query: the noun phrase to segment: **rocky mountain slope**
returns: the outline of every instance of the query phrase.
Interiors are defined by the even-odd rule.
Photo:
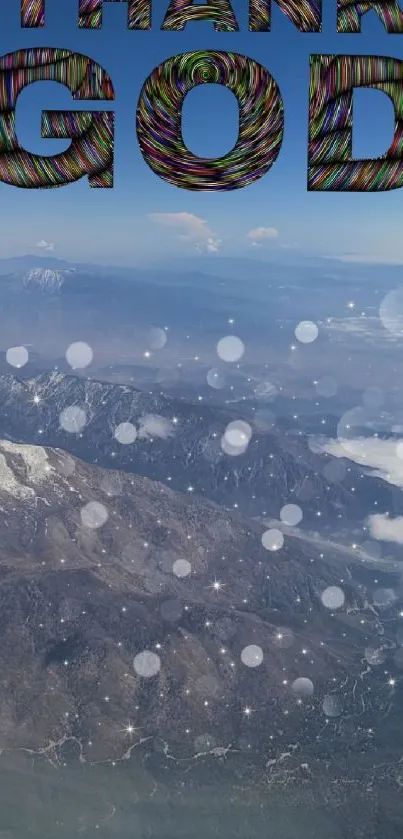
[[[391,675],[397,645],[385,643],[383,626],[369,592],[355,583],[344,559],[329,550],[326,555],[288,535],[279,551],[264,549],[261,526],[199,499],[176,493],[161,484],[130,474],[90,466],[61,451],[3,441],[0,446],[0,742],[2,749],[22,749],[60,762],[76,756],[83,761],[121,760],[139,747],[169,763],[194,760],[202,754],[222,758],[230,753],[272,767],[285,752],[302,764],[320,740],[321,755],[370,747],[373,720],[393,705],[396,687]]]
[[[23,381],[12,375],[0,375],[0,436],[23,442],[44,444],[63,448],[91,463],[130,471],[163,482],[177,490],[195,493],[252,516],[278,516],[282,506],[291,502],[300,505],[304,514],[304,522],[314,526],[329,524],[334,527],[347,521],[362,523],[371,512],[400,511],[400,496],[396,488],[364,475],[359,467],[310,450],[306,438],[272,425],[270,409],[262,407],[246,425],[247,445],[243,448],[242,408],[238,405],[231,411],[139,391],[133,388],[52,372]],[[230,424],[235,422],[227,442],[223,439]],[[359,480],[360,492],[352,490]],[[123,436],[116,430],[122,426]]]

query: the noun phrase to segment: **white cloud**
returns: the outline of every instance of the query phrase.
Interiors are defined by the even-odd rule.
[[[374,341],[374,340],[391,343],[396,342],[396,337],[382,328],[379,317],[367,315],[363,317],[330,318],[322,324],[323,331],[328,332],[330,338],[342,335],[358,336],[362,340],[364,339]]]
[[[330,318],[320,324],[323,332],[326,331],[331,341],[345,341],[345,336],[357,339],[373,346],[375,344],[388,345],[400,344],[401,336],[392,333],[383,328],[379,318],[380,317],[367,315],[363,317],[335,318]]]
[[[271,240],[278,238],[279,232],[276,228],[272,227],[265,227],[261,226],[250,230],[247,234],[247,238],[251,240],[251,246],[260,246],[264,241]]]
[[[42,249],[50,251],[54,251],[55,247],[54,243],[53,242],[49,242],[43,239],[36,243],[35,247],[39,249]]]
[[[330,440],[319,446],[320,450],[328,453],[337,458],[345,458],[371,470],[368,474],[381,479],[388,483],[403,488],[403,458],[396,453],[403,453],[402,440],[397,438],[385,439],[374,437],[363,437],[355,439],[347,440],[344,444],[338,440]]]
[[[205,251],[210,252],[215,252],[219,251],[223,240],[217,239],[212,238],[214,237],[209,237],[206,243],[202,244],[198,243],[196,246],[196,249],[201,252]]]
[[[371,536],[376,539],[384,541],[392,541],[403,545],[403,516],[399,516],[392,519],[385,514],[375,514],[368,517],[368,520]]]
[[[164,417],[158,415],[148,414],[139,419],[140,428],[138,432],[138,437],[141,438],[159,438],[166,439],[175,433],[172,423]]]
[[[323,322],[323,328],[330,332],[334,332],[346,334],[359,335],[365,335],[382,334],[379,318],[366,316],[366,317],[333,318],[329,318],[326,322]]]
[[[207,221],[193,214],[186,212],[180,212],[178,213],[154,213],[150,214],[151,221],[164,226],[176,229],[181,232],[178,233],[178,238],[192,243],[197,250],[205,252],[217,252],[220,248],[222,242],[211,229]]]

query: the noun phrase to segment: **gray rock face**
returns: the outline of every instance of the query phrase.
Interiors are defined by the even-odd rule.
[[[228,750],[258,762],[277,759],[282,752],[311,748],[326,726],[323,698],[337,692],[339,715],[327,728],[325,749],[348,749],[365,737],[367,719],[391,700],[383,674],[362,665],[365,646],[381,646],[376,613],[364,602],[363,591],[350,580],[342,558],[286,534],[282,549],[272,553],[262,547],[262,526],[192,496],[177,493],[162,484],[135,475],[93,467],[60,450],[1,441],[0,448],[0,742],[5,749],[23,749],[62,760],[77,756],[83,761],[120,759],[140,744],[163,757],[188,760],[205,753],[224,758]],[[333,612],[323,606],[321,595],[331,585],[343,585],[346,607]]]

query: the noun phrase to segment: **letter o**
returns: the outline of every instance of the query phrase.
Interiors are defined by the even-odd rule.
[[[136,127],[139,144],[145,161],[159,177],[180,188],[195,191],[226,191],[242,188],[261,178],[275,162],[281,148],[284,126],[284,107],[279,87],[266,68],[250,58],[234,53],[211,51],[197,52],[175,55],[161,63],[145,81],[138,101]],[[181,131],[183,102],[187,93],[196,86],[207,83],[224,85],[235,94],[239,107],[239,134],[235,147],[223,157],[214,159],[197,157],[185,145]]]

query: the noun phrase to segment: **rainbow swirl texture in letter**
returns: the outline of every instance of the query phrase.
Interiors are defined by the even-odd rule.
[[[15,122],[15,108],[19,94],[27,85],[36,81],[56,81],[68,87],[76,100],[114,100],[114,92],[111,80],[103,68],[89,57],[66,50],[47,48],[32,48],[11,53],[0,58],[0,180],[11,185],[27,188],[47,188],[60,186],[76,181],[87,174],[91,187],[113,187],[114,113],[102,111],[67,111],[43,112],[42,117],[42,137],[70,138],[72,142],[67,150],[55,156],[44,156],[28,152],[19,144]]]
[[[205,4],[195,4],[186,0],[171,0],[171,1],[161,28],[165,30],[183,30],[187,22],[194,21],[214,21],[214,27],[216,31],[227,32],[235,32],[239,30],[238,24],[229,0],[210,0]]]
[[[21,27],[36,28],[43,27],[45,24],[45,0],[21,0]]]
[[[223,191],[241,188],[261,178],[270,168],[278,156],[282,142],[284,122],[283,102],[278,86],[266,68],[251,59],[240,54],[214,51],[202,52],[197,51],[175,56],[160,64],[147,79],[142,89],[137,110],[137,134],[142,154],[152,170],[163,179],[181,188],[196,191]],[[215,159],[196,157],[186,146],[183,140],[181,126],[183,101],[187,93],[198,85],[208,83],[220,84],[229,88],[239,100],[239,135],[235,147],[225,156]]]
[[[403,61],[387,57],[367,56],[313,55],[311,59],[308,180],[308,190],[313,191],[385,191],[403,186]],[[367,87],[381,90],[389,96],[395,107],[395,132],[391,146],[385,155],[378,159],[352,160],[353,90],[357,87]]]
[[[322,10],[322,0],[277,0],[279,7],[284,13],[301,32],[321,32]],[[272,0],[250,0],[249,9],[249,31],[270,31],[271,25],[271,6]]]
[[[151,30],[151,0],[79,0],[79,27],[83,28],[98,29],[102,27],[102,20],[103,6],[104,2],[123,2],[127,3],[128,11],[128,28],[139,30]]]
[[[361,17],[369,11],[373,10],[377,13],[388,33],[403,33],[403,13],[399,5],[398,0],[380,0],[373,2],[354,0],[337,0],[337,31],[340,33],[361,33]]]

